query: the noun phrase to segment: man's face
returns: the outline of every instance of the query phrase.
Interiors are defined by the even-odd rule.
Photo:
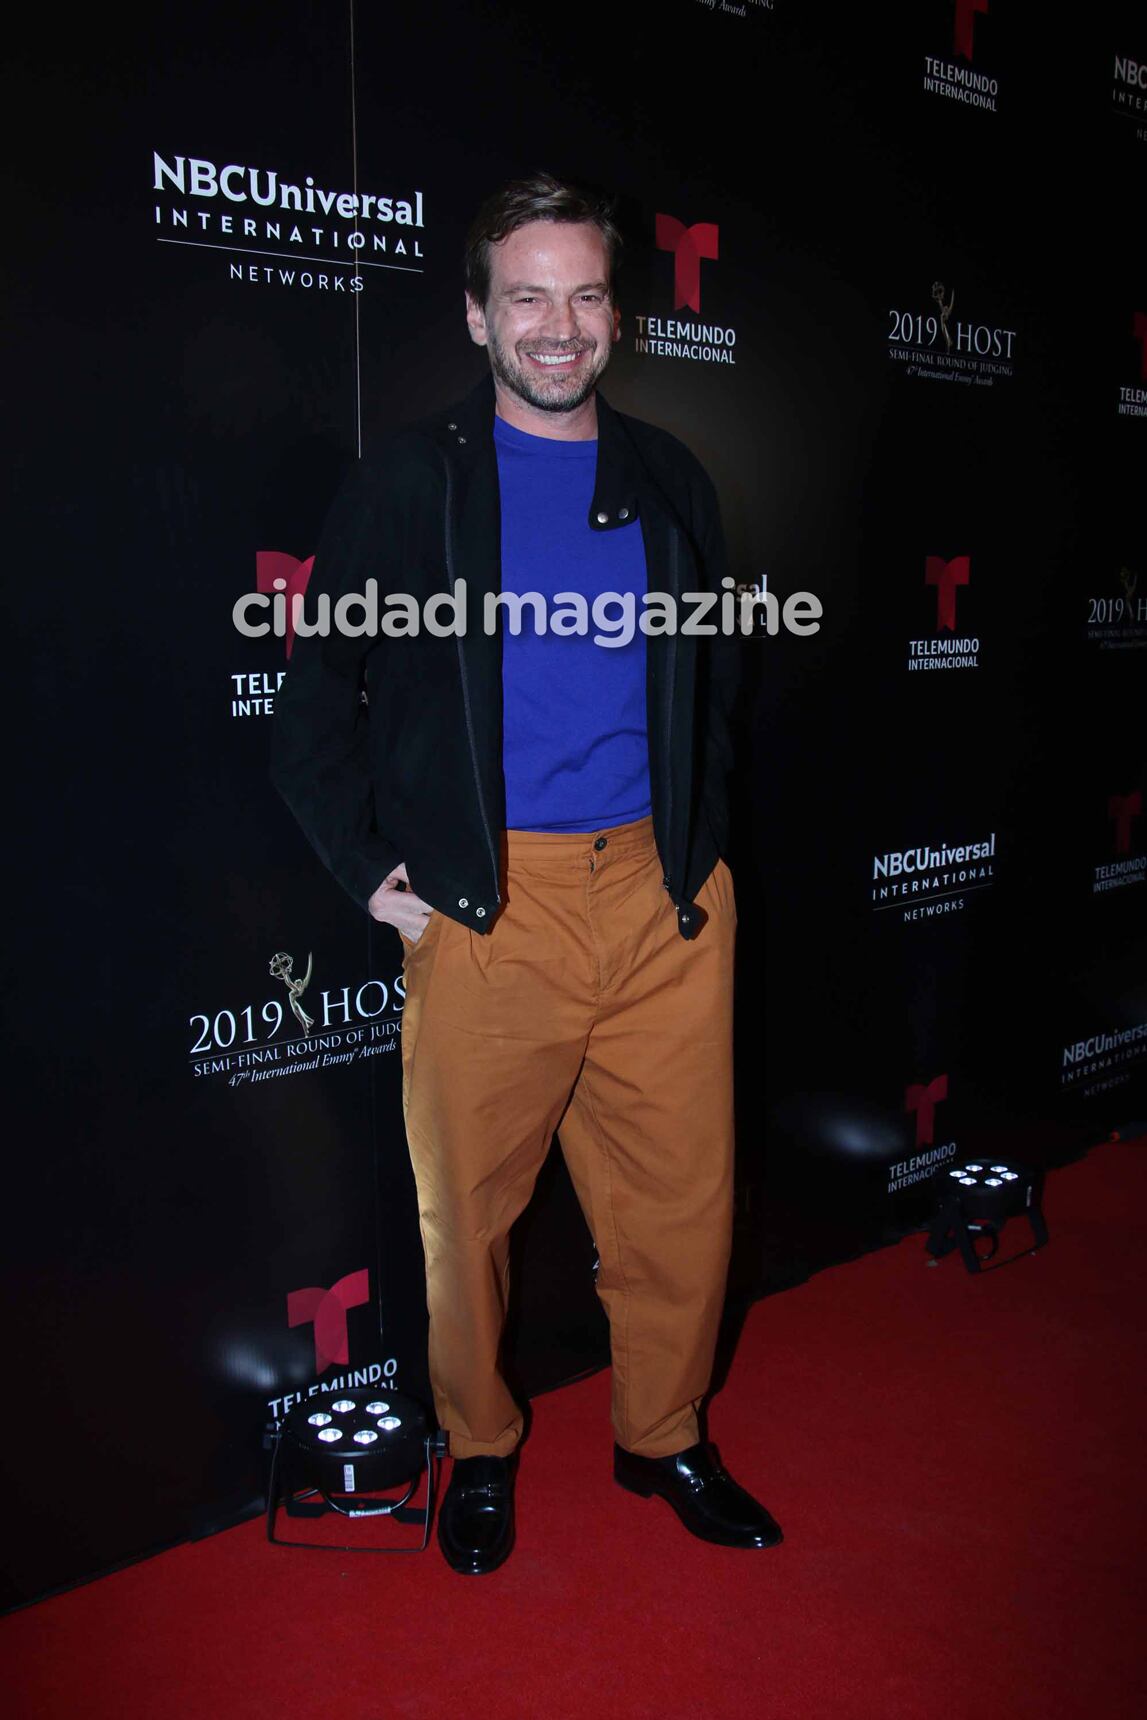
[[[596,225],[533,221],[491,248],[491,280],[487,303],[481,307],[467,294],[467,321],[473,341],[488,348],[493,373],[500,384],[526,406],[549,413],[571,412],[587,400],[608,362],[612,346],[619,336],[620,314],[612,304],[608,286],[608,264],[604,241]]]

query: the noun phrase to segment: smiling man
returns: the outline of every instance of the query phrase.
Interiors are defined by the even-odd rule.
[[[508,1239],[556,1133],[598,1252],[597,1289],[610,1322],[615,1480],[635,1494],[665,1498],[693,1534],[725,1546],[766,1548],[782,1538],[772,1517],[730,1478],[700,1429],[725,1286],[731,1231],[733,1138],[731,1044],[735,906],[725,847],[735,640],[681,635],[668,626],[621,642],[508,624],[455,637],[300,639],[276,706],[275,779],[323,860],[370,915],[395,927],[404,943],[403,1103],[426,1258],[431,1383],[454,1463],[439,1517],[439,1542],[453,1569],[475,1575],[497,1568],[514,1544],[513,1480],[524,1419],[498,1368],[508,1288]],[[490,377],[460,405],[390,440],[353,472],[323,533],[310,590],[340,596],[379,576],[392,592],[538,594],[550,604],[721,589],[725,556],[714,489],[695,457],[670,434],[612,410],[596,389],[621,329],[613,277],[619,239],[608,205],[544,174],[506,186],[478,211],[465,254],[469,336],[489,354]]]
[[[495,380],[498,414],[509,422],[523,419],[526,430],[569,440],[590,440],[596,435],[595,383],[606,366],[620,327],[620,312],[614,304],[609,281],[601,272],[610,265],[600,230],[593,224],[563,225],[533,221],[505,236],[496,255],[496,283],[488,270],[478,274],[466,295],[467,321],[473,341],[486,347]],[[569,282],[569,274],[585,280]]]

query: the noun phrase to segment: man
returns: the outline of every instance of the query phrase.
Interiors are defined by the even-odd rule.
[[[731,1023],[735,902],[725,861],[733,638],[699,639],[664,626],[664,610],[688,591],[723,592],[723,548],[714,489],[696,459],[669,434],[613,411],[595,388],[620,332],[612,274],[618,235],[606,207],[544,174],[506,186],[479,211],[467,248],[466,314],[471,340],[487,350],[492,374],[469,398],[361,461],[337,502],[317,554],[311,590],[344,595],[376,576],[388,593],[467,595],[466,630],[444,638],[426,626],[406,637],[300,639],[277,703],[275,779],[319,854],[356,900],[403,938],[406,997],[402,1030],[405,1117],[426,1256],[431,1386],[454,1463],[439,1517],[439,1543],[453,1568],[476,1575],[500,1565],[513,1544],[512,1484],[523,1419],[497,1368],[508,1285],[508,1239],[556,1131],[599,1255],[597,1287],[611,1326],[615,1479],[635,1494],[664,1496],[695,1535],[729,1546],[766,1547],[781,1539],[772,1517],[729,1478],[699,1430],[729,1263],[732,1176]],[[578,613],[640,610],[646,592],[669,594],[648,633],[577,632]],[[548,631],[524,600],[519,630],[506,614],[525,592],[554,607]],[[499,594],[497,626],[480,626],[486,597]]]

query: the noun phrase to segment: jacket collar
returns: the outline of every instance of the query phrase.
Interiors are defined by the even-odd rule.
[[[589,507],[588,524],[597,532],[627,525],[638,517],[641,464],[621,418],[599,392],[596,396],[598,423],[598,449],[594,493]],[[488,373],[466,397],[433,421],[434,434],[457,462],[469,467],[492,451],[495,416],[495,394],[492,374]]]

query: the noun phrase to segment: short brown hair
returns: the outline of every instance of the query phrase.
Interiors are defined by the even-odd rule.
[[[508,183],[483,202],[468,232],[465,255],[465,283],[468,294],[479,306],[484,306],[489,294],[491,274],[490,247],[531,222],[590,223],[597,227],[605,243],[611,290],[622,240],[614,219],[614,199],[590,193],[541,171],[525,178]]]

